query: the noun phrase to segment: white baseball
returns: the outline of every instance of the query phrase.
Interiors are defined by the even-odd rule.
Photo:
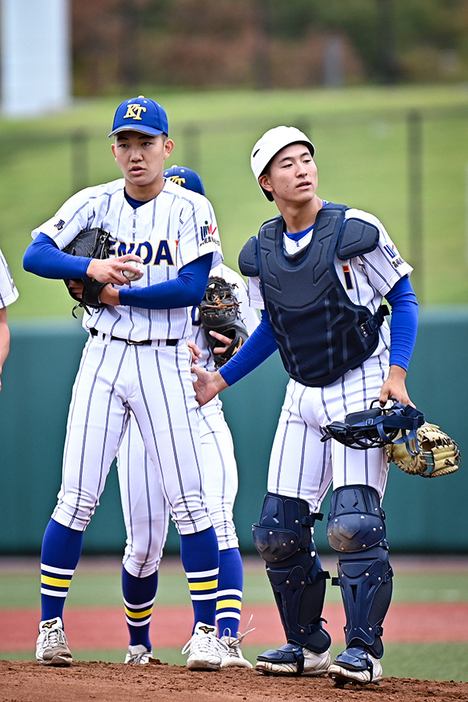
[[[141,279],[144,274],[144,264],[137,261],[128,261],[127,263],[138,269],[138,273],[132,271],[128,269],[122,269],[122,273],[129,281],[133,281]]]

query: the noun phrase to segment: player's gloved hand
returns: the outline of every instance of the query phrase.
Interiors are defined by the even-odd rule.
[[[209,333],[212,337],[225,346],[220,346],[218,345],[211,349],[214,355],[222,355],[227,353],[232,344],[232,338],[226,336],[218,332],[211,330]]]

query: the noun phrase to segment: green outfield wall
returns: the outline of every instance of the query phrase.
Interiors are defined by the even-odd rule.
[[[0,554],[39,554],[43,532],[54,506],[61,479],[61,457],[72,385],[86,336],[78,321],[11,323],[11,352],[4,369],[0,399],[1,488],[0,493]],[[275,354],[249,376],[222,394],[226,416],[233,433],[239,470],[239,490],[235,511],[235,519],[243,552],[254,552],[250,526],[258,519],[265,491],[269,453],[287,381],[279,356]],[[463,457],[468,455],[468,441],[466,425],[466,399],[468,395],[468,376],[466,365],[468,342],[468,308],[421,310],[418,338],[408,377],[408,388],[413,401],[425,414],[428,421],[439,424],[458,441]],[[392,464],[384,503],[389,541],[394,552],[468,552],[468,533],[465,522],[468,488],[468,464],[463,461],[460,470],[452,475],[431,480],[406,475]],[[115,464],[111,470],[101,502],[85,535],[84,553],[122,553],[125,541]],[[316,543],[324,551],[329,551],[325,535],[329,496],[323,505],[324,521],[316,525]],[[178,537],[172,525],[165,551],[178,552]]]

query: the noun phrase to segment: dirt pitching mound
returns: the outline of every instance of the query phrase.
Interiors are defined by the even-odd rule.
[[[187,702],[191,700],[198,702],[299,702],[337,702],[354,700],[361,702],[407,702],[468,700],[468,683],[431,681],[410,679],[384,678],[379,685],[337,687],[329,678],[292,678],[263,676],[253,670],[233,669],[216,672],[192,672],[181,666],[170,666],[156,661],[145,666],[130,666],[100,662],[75,663],[68,668],[43,667],[34,662],[0,661],[0,702],[88,702],[129,702],[134,699],[140,702]]]

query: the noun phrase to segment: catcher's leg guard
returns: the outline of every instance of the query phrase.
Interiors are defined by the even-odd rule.
[[[316,519],[321,519],[323,515],[311,514],[307,502],[300,499],[268,493],[265,498],[259,525],[253,525],[253,539],[258,552],[266,562],[266,569],[275,597],[288,643],[305,648],[317,653],[322,653],[329,648],[331,641],[329,634],[322,627],[322,612],[325,595],[326,580],[329,576],[328,572],[322,570],[312,537],[311,530]]]
[[[340,586],[347,620],[345,630],[347,648],[355,646],[364,648],[376,658],[381,658],[383,654],[383,645],[381,639],[383,631],[382,624],[391,601],[393,572],[389,562],[384,513],[380,506],[379,496],[375,489],[364,485],[354,485],[339,488],[332,493],[328,527],[328,539],[332,548],[339,553],[338,562],[338,582]]]

